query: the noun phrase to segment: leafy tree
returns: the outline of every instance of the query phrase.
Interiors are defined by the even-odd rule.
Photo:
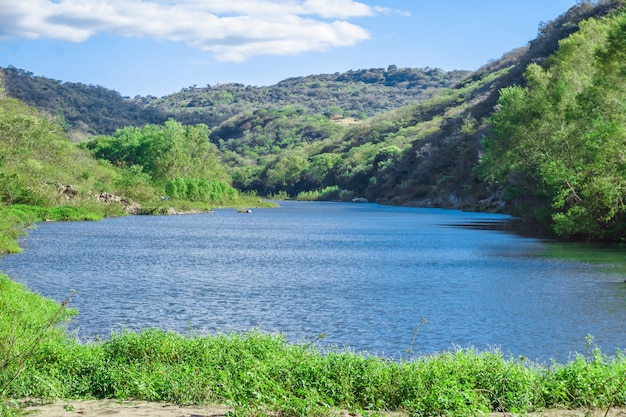
[[[148,125],[142,128],[128,127],[117,131],[112,137],[99,137],[83,146],[92,151],[96,157],[111,161],[114,165],[129,167],[133,166],[140,167],[141,171],[149,175],[154,183],[164,187],[166,183],[179,177],[214,179],[228,182],[230,180],[218,158],[217,149],[208,139],[210,132],[206,125],[184,126],[179,122],[169,119],[164,125]]]
[[[234,200],[238,195],[237,191],[229,185],[220,181],[211,181],[201,178],[179,177],[166,183],[165,190],[171,198],[199,202],[225,203]]]
[[[484,143],[486,151],[481,168],[485,177],[508,185],[508,197],[511,203],[519,205],[525,214],[532,210],[535,218],[551,223],[553,230],[562,237],[579,236],[595,239],[621,240],[626,229],[624,197],[626,193],[626,90],[623,86],[626,75],[624,56],[626,33],[626,14],[622,13],[602,20],[590,20],[583,23],[579,32],[562,41],[560,49],[544,68],[531,64],[526,73],[527,87],[510,87],[502,90],[498,104],[499,110],[492,118],[492,131]]]
[[[301,174],[307,169],[309,162],[305,157],[299,154],[292,154],[286,153],[280,155],[268,164],[262,176],[264,184],[270,189],[277,191],[291,189],[301,180]]]

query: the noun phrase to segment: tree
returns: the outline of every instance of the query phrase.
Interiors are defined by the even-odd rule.
[[[143,128],[129,127],[117,131],[112,137],[100,137],[84,145],[93,152],[97,158],[105,159],[119,166],[138,166],[151,177],[155,184],[164,187],[168,181],[174,181],[177,177],[192,178],[201,178],[224,181],[230,183],[230,178],[226,173],[224,166],[220,163],[215,145],[209,142],[210,131],[206,125],[184,126],[179,122],[169,119],[164,125],[147,125]]]
[[[580,31],[561,42],[559,50],[543,68],[535,64],[530,65],[526,72],[527,87],[510,87],[502,90],[498,104],[498,110],[491,119],[491,132],[484,142],[485,152],[481,167],[484,177],[492,181],[506,184],[509,201],[520,206],[525,216],[549,222],[556,233],[562,237],[582,236],[593,239],[621,240],[626,229],[626,215],[624,201],[626,194],[626,89],[623,85],[626,78],[626,13],[600,20],[591,20],[582,23]]]

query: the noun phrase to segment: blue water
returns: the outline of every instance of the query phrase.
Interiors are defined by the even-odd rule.
[[[80,313],[71,327],[82,339],[104,337],[121,328],[139,329],[147,327],[211,333],[257,329],[283,333],[290,341],[301,342],[327,336],[319,343],[396,358],[406,355],[417,327],[425,318],[412,346],[413,353],[422,354],[458,348],[500,349],[507,355],[523,355],[534,360],[569,360],[575,352],[585,352],[585,336],[592,334],[596,345],[609,355],[626,346],[626,277],[620,268],[626,263],[626,253],[615,251],[615,265],[552,256],[549,242],[505,232],[460,226],[465,223],[506,221],[507,216],[446,210],[390,207],[371,204],[281,202],[281,209],[255,209],[250,215],[219,209],[212,214],[152,217],[134,216],[94,222],[40,224],[22,242],[24,253],[0,257],[0,270],[39,293],[60,300],[75,291],[71,303]]]

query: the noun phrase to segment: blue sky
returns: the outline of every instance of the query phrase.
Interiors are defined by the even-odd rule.
[[[536,37],[540,23],[552,20],[576,4],[575,0],[201,0],[0,0],[0,67],[12,66],[58,80],[98,85],[118,91],[124,96],[147,95],[163,96],[193,85],[202,86],[231,82],[260,86],[274,84],[286,78],[313,74],[342,72],[352,69],[398,67],[435,67],[447,70],[460,69],[473,70]]]

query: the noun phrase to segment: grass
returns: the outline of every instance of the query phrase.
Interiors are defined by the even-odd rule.
[[[12,282],[7,276],[0,274],[0,415],[12,415],[12,408],[8,407],[7,397],[14,388],[20,384],[22,372],[29,368],[32,359],[44,343],[58,343],[68,338],[62,327],[57,326],[65,321],[75,312],[66,307],[67,301],[60,305],[50,300],[30,292],[22,285]]]
[[[335,200],[339,198],[341,191],[338,186],[329,186],[320,190],[316,190],[302,191],[297,195],[296,200],[301,201],[326,201]]]
[[[554,407],[594,409],[626,405],[626,357],[620,354],[611,358],[595,350],[566,364],[541,365],[505,358],[500,352],[454,351],[419,357],[395,360],[342,350],[321,351],[314,343],[292,344],[280,335],[252,331],[243,334],[187,335],[154,329],[137,332],[126,331],[112,334],[109,339],[82,343],[55,326],[46,326],[60,307],[1,276],[0,298],[2,331],[17,341],[9,348],[18,350],[47,328],[26,361],[20,375],[6,388],[4,409],[10,410],[7,399],[34,398],[130,399],[191,404],[218,403],[234,407],[236,415],[254,415],[276,413],[295,416],[328,415],[340,409],[360,413],[375,411],[401,411],[412,416],[451,415],[466,416],[495,411],[522,413]],[[10,368],[0,370],[0,387],[16,372]],[[0,345],[6,349],[6,337]]]
[[[46,221],[72,221],[99,220],[103,218],[104,214],[98,212],[98,210],[92,210],[83,207],[67,206],[44,207],[24,205],[10,205],[6,206],[0,205],[0,254],[15,253],[21,252],[17,240],[20,236],[24,235],[27,229],[37,222]]]

